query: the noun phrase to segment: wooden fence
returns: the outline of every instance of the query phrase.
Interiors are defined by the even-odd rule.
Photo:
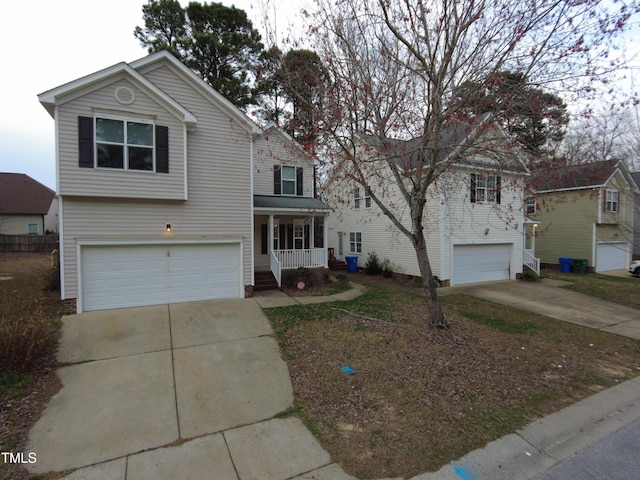
[[[58,234],[51,234],[49,235],[0,235],[0,251],[29,252],[50,252],[58,248]]]

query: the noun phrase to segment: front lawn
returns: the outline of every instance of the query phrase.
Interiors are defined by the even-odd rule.
[[[424,299],[417,295],[380,285],[371,285],[367,293],[351,301],[265,310],[277,335],[291,374],[296,402],[292,413],[300,416],[316,434],[335,460],[350,474],[362,479],[398,476],[408,477],[427,471],[433,471],[470,451],[591,394],[640,374],[640,342],[566,323],[463,295],[453,295],[442,298],[452,328],[448,330],[425,327],[427,319]],[[348,376],[342,369],[343,365],[351,367],[356,373]]]
[[[640,278],[632,277],[630,273],[628,278],[611,276],[599,274],[584,274],[562,273],[554,269],[546,269],[541,272],[544,277],[568,281],[573,283],[564,288],[580,293],[586,294],[633,308],[640,309]]]

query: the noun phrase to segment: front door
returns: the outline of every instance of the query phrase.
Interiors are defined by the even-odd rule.
[[[293,228],[294,226],[293,245],[293,249],[299,250],[304,249],[304,219],[294,219]]]

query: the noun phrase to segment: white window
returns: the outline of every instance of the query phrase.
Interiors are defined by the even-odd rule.
[[[97,117],[95,121],[96,166],[100,168],[107,168],[144,171],[154,171],[154,126],[152,122],[136,121]]]
[[[359,209],[360,207],[360,189],[358,188],[353,189],[354,207],[355,209]]]
[[[362,251],[362,236],[361,232],[350,232],[350,251],[353,253],[361,253]]]
[[[293,166],[281,166],[282,195],[296,195],[296,168]]]
[[[277,221],[274,223],[273,238],[273,250],[278,250],[280,249],[280,245],[279,232],[280,231],[278,222]]]
[[[39,235],[39,224],[37,223],[28,223],[27,226],[27,233],[30,235]]]
[[[528,196],[526,200],[526,212],[528,215],[532,215],[536,213],[536,200],[534,196]]]
[[[619,206],[619,192],[616,190],[606,190],[606,211],[608,212],[617,213]]]
[[[471,203],[501,203],[501,176],[482,174],[471,174]]]
[[[365,204],[365,208],[370,208],[371,206],[371,198],[368,190],[365,190],[365,196],[364,194]]]

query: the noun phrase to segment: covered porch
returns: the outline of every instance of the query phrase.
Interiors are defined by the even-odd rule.
[[[279,288],[281,285],[282,271],[287,269],[306,268],[328,268],[328,230],[326,221],[330,208],[317,199],[305,197],[263,196],[255,195],[254,200],[254,234],[255,240],[254,263],[256,272],[272,272]]]

